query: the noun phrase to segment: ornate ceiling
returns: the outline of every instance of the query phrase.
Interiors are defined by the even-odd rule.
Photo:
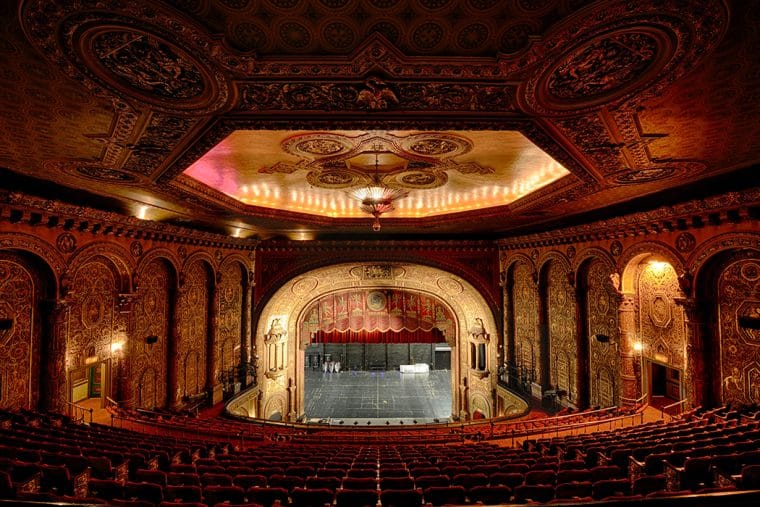
[[[121,212],[247,237],[287,236],[298,239],[371,234],[370,221],[346,195],[347,188],[366,182],[377,169],[384,184],[409,190],[373,237],[491,235],[500,236],[548,227],[575,216],[637,207],[642,198],[664,192],[688,198],[698,182],[730,177],[760,161],[758,75],[760,0],[595,0],[180,0],[115,2],[108,0],[22,0],[0,4],[0,160],[6,188],[35,189],[40,179],[62,199],[77,200],[83,195]]]

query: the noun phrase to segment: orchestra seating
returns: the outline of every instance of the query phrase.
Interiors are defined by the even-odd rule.
[[[361,445],[334,446],[291,442],[263,442],[256,447],[241,448],[211,440],[178,439],[162,434],[147,434],[95,424],[79,424],[63,416],[25,412],[0,412],[0,498],[6,499],[171,507],[214,505],[368,506],[401,507],[542,502],[550,504],[600,502],[607,504],[674,502],[677,497],[707,499],[719,494],[723,505],[732,505],[726,498],[738,498],[749,503],[757,502],[760,486],[760,416],[725,410],[695,412],[667,423],[662,421],[597,433],[529,440],[514,448],[487,442],[449,444]]]

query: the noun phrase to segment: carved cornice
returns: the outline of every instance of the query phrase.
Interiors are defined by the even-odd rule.
[[[746,220],[757,220],[757,216],[749,209],[760,205],[760,186],[740,192],[732,192],[708,198],[688,201],[643,212],[636,213],[570,227],[510,238],[498,240],[499,250],[510,250],[581,242],[666,233],[691,229],[728,222],[734,223]]]
[[[187,244],[241,250],[254,250],[257,244],[255,240],[231,237],[218,234],[197,231],[173,225],[145,220],[87,207],[71,205],[58,201],[39,198],[17,192],[0,192],[0,221],[8,221],[14,223],[24,223],[28,225],[79,231],[99,235],[148,240],[159,242]]]

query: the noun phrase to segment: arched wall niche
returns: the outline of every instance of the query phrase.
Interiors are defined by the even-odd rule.
[[[322,267],[302,274],[283,284],[263,306],[256,325],[254,357],[258,371],[263,372],[266,359],[266,335],[271,337],[274,330],[286,340],[287,366],[275,375],[258,375],[261,394],[259,414],[263,418],[271,418],[268,408],[272,399],[288,400],[285,419],[294,420],[303,414],[303,376],[304,362],[303,341],[299,335],[298,327],[303,311],[313,301],[325,295],[351,288],[393,288],[436,295],[448,304],[456,318],[456,336],[452,353],[452,414],[465,418],[472,416],[467,409],[472,396],[479,393],[488,401],[488,414],[493,413],[493,390],[496,384],[497,354],[497,343],[495,318],[485,298],[470,283],[458,276],[434,267],[408,263],[377,262],[373,263],[345,263]],[[468,347],[461,346],[467,343],[469,332],[477,323],[476,318],[481,318],[489,339],[487,348],[488,370],[483,372],[471,370],[468,363]],[[462,393],[467,393],[464,401]]]
[[[631,249],[623,258],[625,262],[621,279],[621,286],[625,315],[621,315],[622,353],[630,355],[636,378],[639,384],[636,388],[636,396],[649,393],[652,381],[651,372],[655,364],[679,371],[679,392],[670,394],[678,399],[694,400],[693,383],[694,372],[689,360],[689,342],[686,315],[682,305],[684,298],[679,277],[684,270],[681,258],[673,253],[668,247],[659,243],[643,243]]]
[[[44,310],[46,305],[55,296],[55,276],[43,259],[27,251],[0,248],[0,318],[6,325],[0,329],[0,408],[9,409],[21,407],[31,410],[36,410],[45,404],[39,403],[48,395],[50,384],[46,361],[48,356],[50,323]]]
[[[702,404],[711,405],[715,404],[750,405],[760,403],[760,331],[756,327],[760,318],[760,249],[738,238],[729,242],[722,238],[706,249],[714,254],[698,266],[698,275],[695,281],[696,313],[697,318],[693,330],[701,338],[693,341],[702,347],[692,345],[692,351],[700,367],[711,372],[712,382],[696,382],[695,392]],[[718,250],[713,249],[717,245],[723,246]]]

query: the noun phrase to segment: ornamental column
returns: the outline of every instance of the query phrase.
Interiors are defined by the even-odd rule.
[[[618,303],[620,342],[619,350],[621,365],[621,384],[622,397],[633,400],[639,398],[642,394],[642,373],[643,363],[642,350],[638,350],[637,355],[633,355],[636,342],[636,310],[635,295],[631,293],[620,293]]]
[[[218,381],[217,360],[217,335],[219,315],[219,289],[222,279],[222,272],[217,272],[209,288],[209,301],[208,316],[206,358],[206,384],[205,389],[208,395],[210,403],[213,405],[221,401],[223,397],[222,386]]]
[[[239,378],[242,389],[248,385],[248,366],[249,360],[248,355],[249,345],[248,347],[251,321],[251,297],[250,293],[252,286],[252,281],[253,273],[251,272],[243,282],[242,287],[243,296],[242,305],[241,326],[240,349]]]
[[[705,347],[701,330],[702,322],[699,321],[696,301],[692,298],[674,298],[675,303],[683,308],[684,312],[686,332],[686,377],[684,385],[686,397],[692,407],[703,406],[710,401],[710,385],[706,380]]]
[[[179,404],[183,394],[180,389],[178,379],[178,369],[179,365],[178,350],[178,346],[181,336],[180,324],[181,320],[179,303],[182,289],[184,285],[184,276],[181,272],[178,278],[177,285],[170,290],[169,299],[169,312],[170,318],[169,333],[167,347],[167,375],[166,408],[172,408]]]
[[[67,380],[66,363],[66,353],[68,334],[69,313],[71,306],[71,301],[64,299],[42,301],[42,309],[47,315],[47,338],[42,348],[43,359],[40,374],[40,407],[46,411],[66,414],[68,397],[66,391]]]
[[[574,285],[574,289],[573,293],[575,302],[575,328],[577,348],[577,366],[576,379],[578,391],[576,401],[578,408],[582,410],[588,408],[590,404],[590,348],[586,315],[587,315],[587,289],[583,283]]]

